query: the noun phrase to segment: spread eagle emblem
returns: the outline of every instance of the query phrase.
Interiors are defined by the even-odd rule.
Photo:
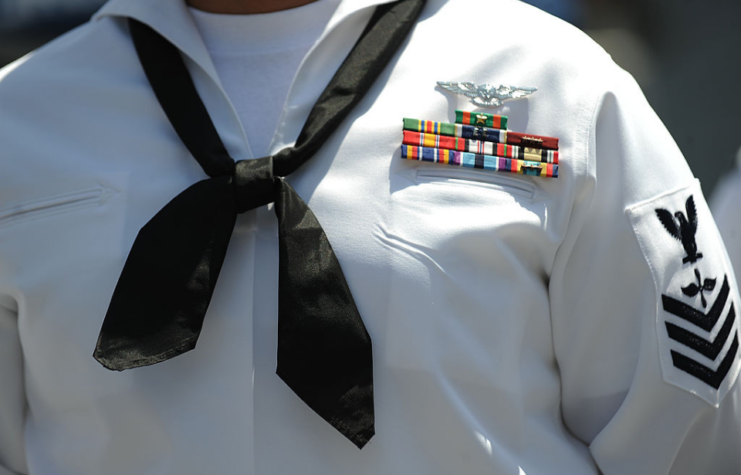
[[[472,103],[481,107],[497,107],[507,100],[520,98],[531,94],[538,89],[534,87],[523,87],[507,86],[501,85],[497,87],[490,84],[476,85],[471,82],[448,82],[438,81],[437,84],[441,87],[451,92],[464,95],[470,98]]]
[[[702,253],[698,253],[695,238],[698,222],[697,217],[697,213],[693,197],[691,194],[685,203],[686,215],[681,211],[675,212],[673,216],[668,210],[661,208],[655,210],[658,218],[664,227],[673,237],[681,242],[687,255],[683,259],[683,263],[693,263],[703,257]]]

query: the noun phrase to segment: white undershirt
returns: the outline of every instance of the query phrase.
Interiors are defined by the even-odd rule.
[[[281,115],[291,84],[301,62],[310,49],[322,34],[339,3],[339,0],[319,0],[304,6],[269,14],[237,15],[208,13],[194,8],[189,8],[211,57],[224,89],[234,106],[244,129],[253,157],[261,157],[267,155]]]

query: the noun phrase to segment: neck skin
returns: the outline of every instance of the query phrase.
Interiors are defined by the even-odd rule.
[[[230,14],[254,14],[269,13],[299,7],[313,2],[317,0],[186,0],[188,5],[195,8],[209,13]]]

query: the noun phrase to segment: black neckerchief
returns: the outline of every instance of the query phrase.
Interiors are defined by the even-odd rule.
[[[101,329],[94,356],[106,369],[121,370],[158,363],[195,348],[238,214],[273,202],[279,225],[279,320],[277,373],[305,403],[361,449],[374,434],[372,344],[337,259],[318,220],[292,187],[283,178],[310,159],[355,107],[396,52],[418,18],[426,0],[403,0],[378,7],[363,33],[314,106],[294,146],[264,158],[234,162],[226,150],[194,86],[179,50],[147,25],[129,18],[131,35],[148,80],[166,114],[181,140],[210,178],[195,183],[173,199],[141,229],[128,256]]]

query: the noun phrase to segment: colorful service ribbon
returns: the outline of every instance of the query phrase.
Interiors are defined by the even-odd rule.
[[[402,159],[426,161],[466,167],[544,177],[558,177],[558,165],[555,164],[521,160],[452,150],[425,147],[410,145],[401,145]]]
[[[408,130],[403,130],[403,144],[460,151],[530,161],[558,164],[559,156],[558,151],[518,146],[484,141],[480,141],[449,136],[421,133]]]
[[[507,130],[473,126],[461,124],[452,124],[442,122],[403,118],[404,130],[410,130],[416,132],[426,133],[482,140],[500,143],[507,143]]]
[[[407,118],[403,118],[403,143],[401,147],[402,158],[406,159],[432,162],[486,170],[544,177],[558,177],[559,157],[558,147],[559,138],[513,132],[507,130],[508,117],[484,113],[456,110],[456,124]]]
[[[404,130],[410,130],[415,132],[428,133],[501,143],[506,143],[512,145],[517,145],[554,150],[558,150],[558,138],[523,133],[511,132],[503,129],[499,129],[461,124],[453,124],[441,122],[404,118],[403,123]]]
[[[456,117],[456,123],[469,125],[482,126],[500,129],[507,129],[507,116],[494,115],[481,112],[473,112],[457,110],[455,111]]]

